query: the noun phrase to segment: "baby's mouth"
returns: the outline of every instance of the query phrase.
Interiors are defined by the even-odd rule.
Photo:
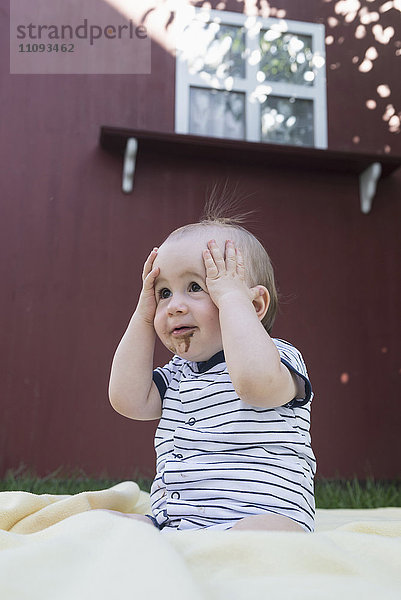
[[[181,326],[183,327],[178,327],[174,329],[171,331],[171,335],[179,337],[185,336],[191,334],[195,331],[196,327],[186,326]]]

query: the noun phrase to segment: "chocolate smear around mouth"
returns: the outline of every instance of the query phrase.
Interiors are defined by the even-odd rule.
[[[168,348],[175,354],[182,354],[188,352],[190,345],[191,339],[194,335],[194,331],[190,330],[188,333],[184,333],[176,338],[172,341],[172,346]]]

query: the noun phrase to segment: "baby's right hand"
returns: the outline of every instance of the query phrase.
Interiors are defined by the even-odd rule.
[[[144,264],[142,276],[143,284],[136,311],[146,322],[153,325],[156,308],[156,302],[154,286],[155,282],[160,270],[158,267],[153,268],[153,263],[157,255],[158,248],[154,248],[148,257]]]

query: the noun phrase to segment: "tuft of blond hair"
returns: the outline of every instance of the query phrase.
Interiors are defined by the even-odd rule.
[[[226,225],[239,225],[250,221],[250,217],[256,212],[255,210],[240,212],[242,205],[249,196],[240,196],[238,193],[238,186],[236,185],[234,189],[230,190],[227,180],[223,186],[216,184],[213,186],[205,202],[203,213],[200,219],[200,223],[205,222],[220,223]]]
[[[231,238],[242,249],[247,274],[246,278],[247,284],[251,287],[262,285],[266,287],[270,296],[270,301],[267,313],[262,320],[262,324],[270,336],[278,308],[278,294],[275,282],[273,267],[269,256],[264,247],[257,237],[241,224],[249,222],[251,215],[255,214],[255,210],[239,212],[247,197],[240,197],[237,193],[237,189],[230,191],[227,181],[222,188],[218,185],[214,185],[205,203],[202,216],[198,222],[183,226],[173,231],[167,239],[185,234],[201,228],[212,227],[220,227],[229,229]]]

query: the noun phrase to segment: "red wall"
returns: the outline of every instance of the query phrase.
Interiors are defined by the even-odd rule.
[[[1,73],[0,98],[4,117],[0,122],[2,188],[0,269],[3,292],[0,297],[1,370],[0,472],[25,464],[44,474],[62,465],[120,477],[132,477],[136,469],[151,474],[153,462],[152,436],[155,424],[134,422],[117,415],[107,403],[108,376],[114,350],[134,308],[139,290],[141,266],[150,248],[159,243],[171,229],[199,218],[207,187],[226,178],[249,196],[249,207],[259,210],[255,233],[264,240],[275,265],[283,301],[274,334],[298,344],[306,359],[315,393],[312,421],[313,442],[321,476],[362,476],[393,477],[398,476],[401,372],[401,256],[399,239],[401,172],[381,181],[371,214],[360,213],[357,177],[349,174],[275,171],[265,168],[194,160],[189,156],[179,162],[165,155],[139,155],[133,195],[121,193],[121,161],[99,149],[99,126],[108,125],[171,132],[174,127],[174,58],[153,42],[151,76],[20,76],[8,74],[9,2],[1,0]],[[372,71],[361,75],[351,58],[363,54],[373,41],[354,39],[355,25],[341,22],[335,29],[335,43],[327,47],[328,73],[329,148],[372,152],[401,154],[400,136],[390,132],[383,118],[383,106],[400,99],[401,83],[395,76],[395,45],[376,45],[380,54]],[[334,2],[295,3],[288,1],[274,4],[292,19],[322,21],[334,16]],[[384,82],[391,86],[391,97],[379,100],[375,89]],[[400,12],[393,10],[381,15],[385,27],[389,19],[394,27]],[[377,110],[369,110],[364,103],[371,97],[377,100]],[[166,361],[169,353],[158,347],[157,361]],[[226,9],[239,10],[243,4],[231,1]],[[369,10],[377,9],[382,3],[368,2]],[[345,372],[349,382],[341,383]]]

